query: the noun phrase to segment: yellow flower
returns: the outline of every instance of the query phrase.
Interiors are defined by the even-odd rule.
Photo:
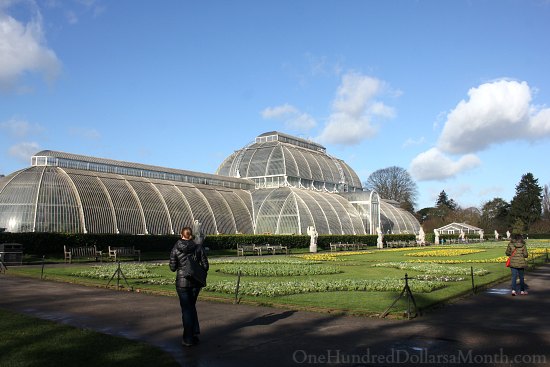
[[[408,261],[414,263],[427,263],[450,264],[473,263],[503,263],[507,261],[508,256],[502,256],[497,258],[487,259],[470,259],[466,260],[452,259],[416,259]]]
[[[370,251],[342,251],[344,252],[321,253],[316,254],[312,254],[294,255],[296,257],[304,259],[310,261],[338,261],[337,257],[346,256],[357,255],[370,254],[374,252]]]
[[[443,249],[439,250],[423,251],[411,253],[406,254],[406,256],[427,257],[443,257],[460,256],[468,254],[478,253],[481,252],[485,252],[485,250],[471,249],[462,249],[454,248],[452,249]]]

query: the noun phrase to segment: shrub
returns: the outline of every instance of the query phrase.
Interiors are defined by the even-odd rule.
[[[77,234],[34,232],[20,233],[1,232],[0,237],[0,243],[19,243],[23,244],[25,254],[41,255],[52,254],[60,255],[64,245],[69,247],[96,246],[98,250],[107,251],[108,246],[118,246],[123,247],[132,246],[143,251],[169,251],[180,236],[174,235],[140,235],[118,234]],[[267,244],[288,246],[288,248],[308,248],[310,243],[310,237],[306,235],[266,235],[239,234],[235,235],[207,235],[203,245],[213,250],[233,249],[242,244],[252,244],[263,245]],[[319,235],[318,240],[318,246],[322,249],[329,249],[329,243],[361,243],[376,246],[377,235]],[[415,234],[394,234],[385,236],[385,240],[415,240]]]

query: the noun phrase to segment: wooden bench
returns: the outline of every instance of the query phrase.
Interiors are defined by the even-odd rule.
[[[116,247],[108,246],[109,259],[113,259],[115,261],[122,257],[130,257],[134,259],[135,261],[136,257],[140,263],[141,259],[141,251],[137,250],[133,247]]]
[[[75,247],[71,248],[64,245],[64,259],[66,264],[67,260],[70,264],[72,261],[72,259],[83,258],[95,259],[95,261],[102,261],[102,251],[98,251],[95,245],[93,246]]]
[[[347,243],[344,244],[340,243],[330,243],[329,246],[330,246],[330,250],[331,252],[341,250],[346,251],[348,250],[359,249],[359,245],[355,244],[351,244]]]
[[[284,252],[287,256],[289,252],[287,246],[279,245],[268,245],[270,244],[266,245],[266,250],[272,252],[273,256],[274,255],[279,251],[281,253],[283,253]]]
[[[343,248],[342,244],[340,243],[335,244],[331,243],[329,243],[330,249],[331,252],[336,251]]]
[[[237,256],[244,256],[246,252],[259,255],[262,255],[262,248],[259,246],[254,245],[256,244],[252,244],[248,245],[243,245],[237,246]]]

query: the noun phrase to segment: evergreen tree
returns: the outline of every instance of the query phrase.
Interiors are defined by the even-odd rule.
[[[504,232],[510,225],[509,220],[510,204],[501,198],[497,197],[487,202],[482,206],[481,219],[481,226],[489,233],[496,229],[500,232]]]
[[[540,219],[542,212],[542,189],[538,184],[538,179],[535,179],[532,173],[528,173],[523,175],[519,183],[516,187],[516,193],[511,202],[510,212],[511,222],[514,223],[514,228],[519,225],[518,218],[521,222],[523,227],[523,231],[528,231],[531,224]]]
[[[436,207],[440,209],[444,209],[455,210],[458,208],[458,204],[452,199],[450,199],[445,191],[446,190],[442,190],[436,202]]]
[[[438,217],[445,222],[452,220],[453,214],[459,207],[457,203],[453,199],[449,199],[447,193],[443,190],[442,190],[436,202],[436,207],[433,213],[434,216]]]
[[[437,200],[435,206],[439,208],[440,207],[443,205],[445,205],[447,206],[449,201],[448,196],[444,190],[442,190],[439,195]]]

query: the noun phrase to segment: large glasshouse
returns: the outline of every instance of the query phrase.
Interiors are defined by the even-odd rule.
[[[173,234],[199,220],[205,234],[267,233],[278,234],[307,234],[307,227],[314,226],[319,234],[374,234],[378,226],[386,233],[418,233],[420,226],[414,216],[398,207],[396,203],[380,198],[376,192],[364,191],[357,175],[345,162],[327,154],[324,147],[316,143],[278,132],[270,132],[258,136],[254,142],[230,155],[219,167],[215,175],[45,150],[35,154],[29,167],[0,178],[0,227],[12,232],[116,233],[135,234]]]

